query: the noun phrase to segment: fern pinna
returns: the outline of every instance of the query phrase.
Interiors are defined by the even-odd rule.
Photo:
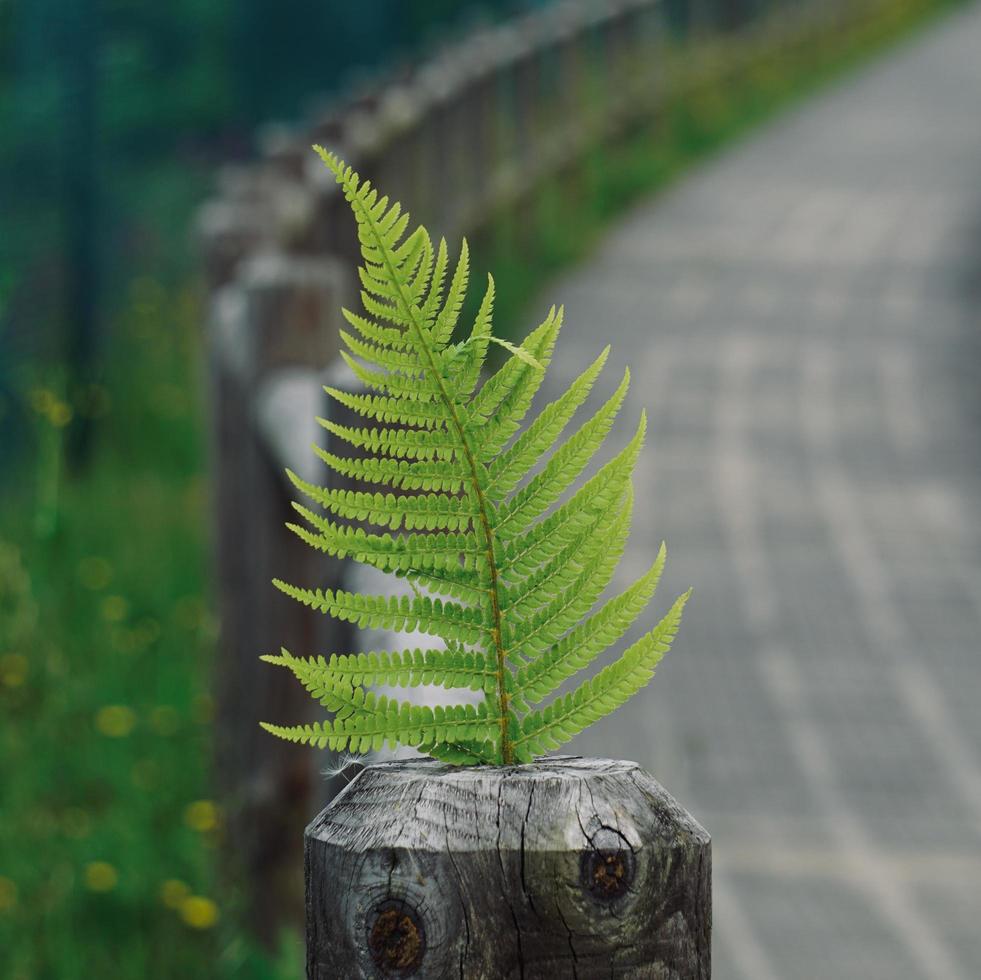
[[[333,717],[315,724],[289,727],[263,724],[275,736],[339,750],[363,751],[401,742],[451,764],[519,764],[556,747],[620,705],[646,683],[676,634],[689,592],[679,597],[663,619],[612,663],[542,708],[536,707],[623,635],[652,598],[665,562],[664,545],[649,570],[624,592],[593,610],[612,578],[627,539],[632,505],[631,474],[644,438],[644,415],[628,445],[560,503],[600,447],[627,394],[629,370],[607,402],[539,466],[589,393],[608,356],[609,347],[521,432],[521,425],[552,356],[563,313],[554,308],[519,348],[492,336],[493,281],[491,277],[468,336],[453,342],[469,280],[466,241],[452,272],[445,240],[435,249],[424,227],[408,233],[409,217],[334,155],[316,147],[354,210],[364,262],[360,274],[364,314],[343,310],[354,333],[343,332],[344,358],[366,391],[358,394],[327,388],[329,395],[368,421],[360,428],[320,420],[334,439],[359,451],[351,456],[315,449],[335,473],[388,491],[324,489],[288,473],[296,488],[330,517],[296,503],[305,525],[289,525],[309,545],[340,558],[348,557],[410,580],[413,596],[370,595],[299,587],[276,580],[277,588],[308,606],[364,627],[418,631],[443,639],[442,648],[299,658],[286,651],[263,659],[288,668]],[[484,692],[482,702],[430,708],[373,693],[378,685],[433,685]],[[509,349],[509,359],[481,385],[482,370],[491,341]],[[383,533],[366,532],[365,521]]]

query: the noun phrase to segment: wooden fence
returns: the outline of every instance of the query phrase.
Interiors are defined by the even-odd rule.
[[[285,673],[261,665],[257,656],[284,645],[302,654],[349,650],[347,629],[281,596],[269,583],[274,575],[328,588],[340,583],[345,569],[316,555],[285,529],[291,495],[282,472],[286,464],[301,472],[315,459],[308,447],[326,434],[313,419],[330,411],[321,390],[326,372],[334,372],[340,307],[354,300],[357,245],[354,223],[337,186],[309,146],[316,141],[335,151],[450,243],[487,228],[501,213],[516,213],[542,183],[573,173],[587,150],[617,139],[630,128],[655,123],[661,108],[705,85],[719,85],[768,59],[807,58],[823,46],[889,21],[897,11],[926,2],[884,0],[559,0],[541,11],[504,24],[481,28],[409,70],[356,92],[295,127],[271,126],[261,133],[258,160],[220,173],[216,196],[201,210],[198,227],[208,293],[208,352],[217,525],[216,568],[221,635],[217,672],[217,773],[229,820],[229,852],[251,889],[248,905],[256,931],[271,938],[282,920],[300,912],[301,825],[328,794],[311,754],[267,736],[256,726],[259,719],[300,721],[310,716],[310,699]],[[312,470],[321,483],[327,470]]]

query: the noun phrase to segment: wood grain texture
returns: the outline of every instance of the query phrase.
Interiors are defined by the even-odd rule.
[[[368,767],[306,828],[305,849],[308,978],[459,978],[478,980],[610,977],[659,980],[706,980],[710,977],[711,845],[707,832],[648,774],[631,762],[557,757],[525,766],[454,768],[428,760],[397,761]]]

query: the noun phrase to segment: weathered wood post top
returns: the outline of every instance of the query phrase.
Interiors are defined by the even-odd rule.
[[[395,761],[367,767],[306,829],[307,976],[313,980],[404,977],[500,980],[504,978],[657,978],[661,980],[706,980],[710,977],[711,845],[708,833],[648,774],[631,762],[561,757],[515,767],[452,767],[428,760]]]

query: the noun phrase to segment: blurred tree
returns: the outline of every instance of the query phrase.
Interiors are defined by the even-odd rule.
[[[134,225],[145,229],[168,219],[175,235],[182,219],[148,202],[154,182],[166,172],[177,182],[202,160],[209,171],[214,161],[247,152],[254,127],[264,120],[298,118],[314,97],[330,98],[353,79],[415,56],[441,33],[456,33],[478,11],[491,20],[543,5],[549,0],[488,0],[476,5],[458,0],[377,0],[357,6],[333,0],[183,0],[0,0],[0,212],[4,217],[4,234],[0,238],[0,285],[7,293],[0,333],[0,390],[18,387],[12,376],[14,363],[50,364],[67,361],[76,400],[100,373],[100,353],[110,340],[99,336],[98,324],[147,253],[127,247]],[[90,435],[83,419],[68,441],[81,459]],[[0,428],[17,413],[0,410]],[[169,252],[179,253],[175,237]]]

